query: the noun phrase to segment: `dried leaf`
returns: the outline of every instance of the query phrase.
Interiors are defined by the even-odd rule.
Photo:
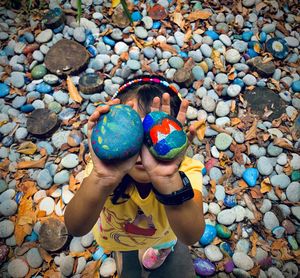
[[[120,4],[120,0],[112,0],[112,6],[111,4],[112,8],[118,7],[117,6]]]
[[[209,18],[212,14],[211,12],[202,10],[198,10],[193,12],[188,15],[187,20],[191,21],[192,22],[200,19],[204,20]]]
[[[183,31],[185,23],[185,22],[183,17],[181,13],[179,12],[175,12],[173,15],[173,22],[179,26]]]
[[[27,181],[22,181],[17,187],[18,189],[24,193],[24,198],[28,198],[27,199],[32,196],[37,192],[36,183],[33,181],[29,181],[29,180]]]
[[[205,120],[200,120],[202,121],[198,121],[194,123],[193,124],[196,130],[197,137],[200,141],[204,139],[206,127]]]
[[[259,265],[257,265],[253,267],[249,272],[252,278],[253,277],[259,277],[260,270],[261,266]]]
[[[19,169],[23,169],[38,168],[44,168],[47,158],[47,156],[45,156],[39,160],[35,161],[22,161],[17,164],[17,168]]]
[[[86,250],[82,252],[70,252],[69,255],[73,257],[83,257],[87,260],[92,256],[91,252],[88,250]]]
[[[101,263],[100,259],[99,261],[93,261],[86,266],[84,270],[81,274],[81,278],[92,278],[99,277],[99,273],[98,271],[101,264]]]
[[[17,150],[17,152],[25,154],[30,155],[34,154],[37,150],[37,146],[34,143],[30,142],[23,142],[19,147]]]
[[[250,236],[250,240],[252,244],[252,248],[250,253],[253,258],[256,254],[256,245],[258,240],[258,236],[256,232],[252,232],[254,233]]]
[[[51,255],[44,249],[40,247],[38,249],[40,254],[44,261],[46,261],[48,264],[49,265],[53,259]]]
[[[218,69],[222,70],[220,71],[225,71],[225,68],[223,63],[221,59],[221,56],[220,52],[216,51],[218,50],[213,50],[212,53],[211,58],[213,59],[215,67]]]
[[[50,269],[45,272],[43,277],[46,278],[59,278],[61,277],[61,273],[58,271],[52,268]]]
[[[172,52],[170,53],[177,54],[177,50],[174,48],[173,47],[173,46],[166,44],[168,43],[163,42],[159,42],[159,46],[162,50]]]
[[[293,150],[293,147],[289,141],[286,140],[288,139],[282,138],[274,138],[273,143],[273,144],[282,148],[288,149],[289,150]]]
[[[67,79],[67,85],[68,89],[71,99],[72,99],[76,102],[81,103],[83,99],[82,98],[79,93],[70,76],[68,76]]]
[[[231,121],[231,125],[233,126],[237,125],[242,121],[238,118],[232,118]]]
[[[282,239],[276,239],[271,245],[271,249],[272,251],[276,250],[280,250],[285,247],[287,246],[287,244],[286,240],[281,238]]]
[[[256,199],[260,199],[263,198],[263,195],[258,188],[254,187],[256,188],[251,188],[250,193],[252,198]]]
[[[265,178],[261,183],[261,187],[260,192],[264,194],[265,193],[270,192],[272,190],[272,186],[269,178]]]
[[[256,139],[257,135],[256,133],[257,131],[257,119],[255,119],[253,123],[251,128],[246,132],[245,140],[248,141],[254,139]]]
[[[255,8],[258,14],[261,10],[262,9],[264,8],[268,5],[266,3],[262,2],[258,3],[255,7]]]
[[[281,254],[281,260],[285,261],[287,260],[291,260],[295,258],[288,253],[289,251],[287,247],[286,247],[284,248],[283,248],[280,250]]]
[[[277,195],[277,197],[281,199],[283,192],[278,186],[275,186],[274,190],[276,195]]]
[[[190,40],[192,36],[192,30],[190,27],[186,32],[184,38],[184,42],[186,42],[190,41]]]

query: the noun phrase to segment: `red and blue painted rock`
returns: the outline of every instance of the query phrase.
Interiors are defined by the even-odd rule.
[[[123,160],[131,157],[140,151],[143,141],[143,126],[139,114],[129,106],[127,105],[118,104],[110,107],[110,109],[108,113],[101,115],[97,123],[93,129],[91,137],[91,145],[96,155],[102,160]]]
[[[163,112],[159,111],[155,111],[146,115],[143,122],[144,134],[144,142],[153,156],[160,160],[173,160],[177,156],[184,151],[187,146],[188,142],[187,137],[180,122],[173,117]]]

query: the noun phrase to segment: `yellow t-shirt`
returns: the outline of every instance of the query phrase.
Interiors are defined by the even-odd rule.
[[[128,251],[148,248],[157,245],[177,239],[169,224],[164,206],[157,200],[153,191],[144,199],[141,198],[135,186],[129,186],[126,192],[130,197],[128,200],[120,204],[112,204],[111,197],[108,197],[100,214],[99,220],[95,225],[93,229],[94,236],[98,244],[106,250],[113,251]],[[202,175],[201,171],[204,166],[200,161],[185,157],[182,162],[179,170],[183,171],[189,179],[194,190],[194,200],[201,202],[199,198],[202,191]],[[87,164],[85,175],[89,175],[93,166],[91,161]]]

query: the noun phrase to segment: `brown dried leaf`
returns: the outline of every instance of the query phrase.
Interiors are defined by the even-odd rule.
[[[163,42],[159,42],[159,44],[158,44],[161,49],[165,51],[168,51],[174,54],[177,54],[177,50],[175,50],[172,46],[167,44],[168,43]]]
[[[231,125],[233,126],[237,125],[242,121],[238,118],[232,118],[231,121]]]
[[[254,139],[256,139],[257,135],[257,119],[255,119],[253,123],[251,128],[246,132],[245,140],[248,141]]]
[[[200,19],[204,20],[209,18],[212,14],[213,13],[206,11],[202,10],[198,10],[193,12],[188,15],[187,20],[191,21],[192,22]]]
[[[258,14],[261,10],[262,9],[264,8],[268,5],[266,3],[262,2],[258,3],[255,7],[255,8]]]
[[[17,168],[19,169],[23,169],[38,168],[44,168],[47,158],[47,156],[42,157],[40,160],[34,161],[22,161],[17,164]]]
[[[273,143],[273,144],[282,148],[288,149],[289,150],[293,150],[293,146],[284,138],[274,138]]]
[[[25,154],[30,155],[34,154],[37,150],[37,146],[34,143],[30,142],[25,142],[21,143],[21,144],[17,150],[17,152]]]
[[[205,120],[200,120],[202,121],[198,121],[194,123],[193,122],[193,126],[194,126],[196,130],[197,137],[201,142],[204,138],[206,127]]]
[[[46,278],[60,278],[61,276],[60,272],[52,268],[50,269],[45,272],[43,277]]]
[[[84,257],[87,261],[92,255],[89,250],[86,250],[82,252],[70,252],[69,255],[73,257]]]
[[[81,103],[83,99],[82,98],[79,93],[70,76],[68,76],[67,79],[67,83],[68,91],[70,95],[71,99],[72,99],[76,102]]]
[[[272,186],[269,178],[265,178],[261,183],[261,187],[260,192],[264,194],[265,193],[270,192],[272,190]]]
[[[180,12],[175,12],[173,15],[173,22],[179,26],[183,31],[185,23],[183,16]]]
[[[252,244],[252,248],[250,253],[253,258],[256,254],[256,247],[258,239],[258,236],[256,232],[252,232],[254,233],[250,236],[250,240]]]
[[[254,187],[256,188],[251,188],[250,193],[252,198],[256,199],[260,199],[263,198],[263,195],[258,188]]]
[[[225,68],[223,63],[221,59],[221,55],[220,52],[216,51],[218,50],[213,50],[212,53],[211,58],[212,58],[214,62],[215,68],[221,70],[221,71],[225,71]]]
[[[100,259],[99,261],[94,261],[87,265],[84,270],[81,274],[81,278],[94,278],[99,277],[99,274],[98,270],[101,264],[101,263]]]

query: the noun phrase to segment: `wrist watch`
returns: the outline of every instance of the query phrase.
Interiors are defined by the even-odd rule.
[[[154,187],[153,190],[154,192],[158,201],[163,204],[166,205],[171,206],[180,205],[186,201],[192,199],[194,196],[194,192],[190,182],[188,178],[183,171],[179,171],[179,173],[181,177],[183,185],[183,188],[170,194],[163,194],[159,193]]]

